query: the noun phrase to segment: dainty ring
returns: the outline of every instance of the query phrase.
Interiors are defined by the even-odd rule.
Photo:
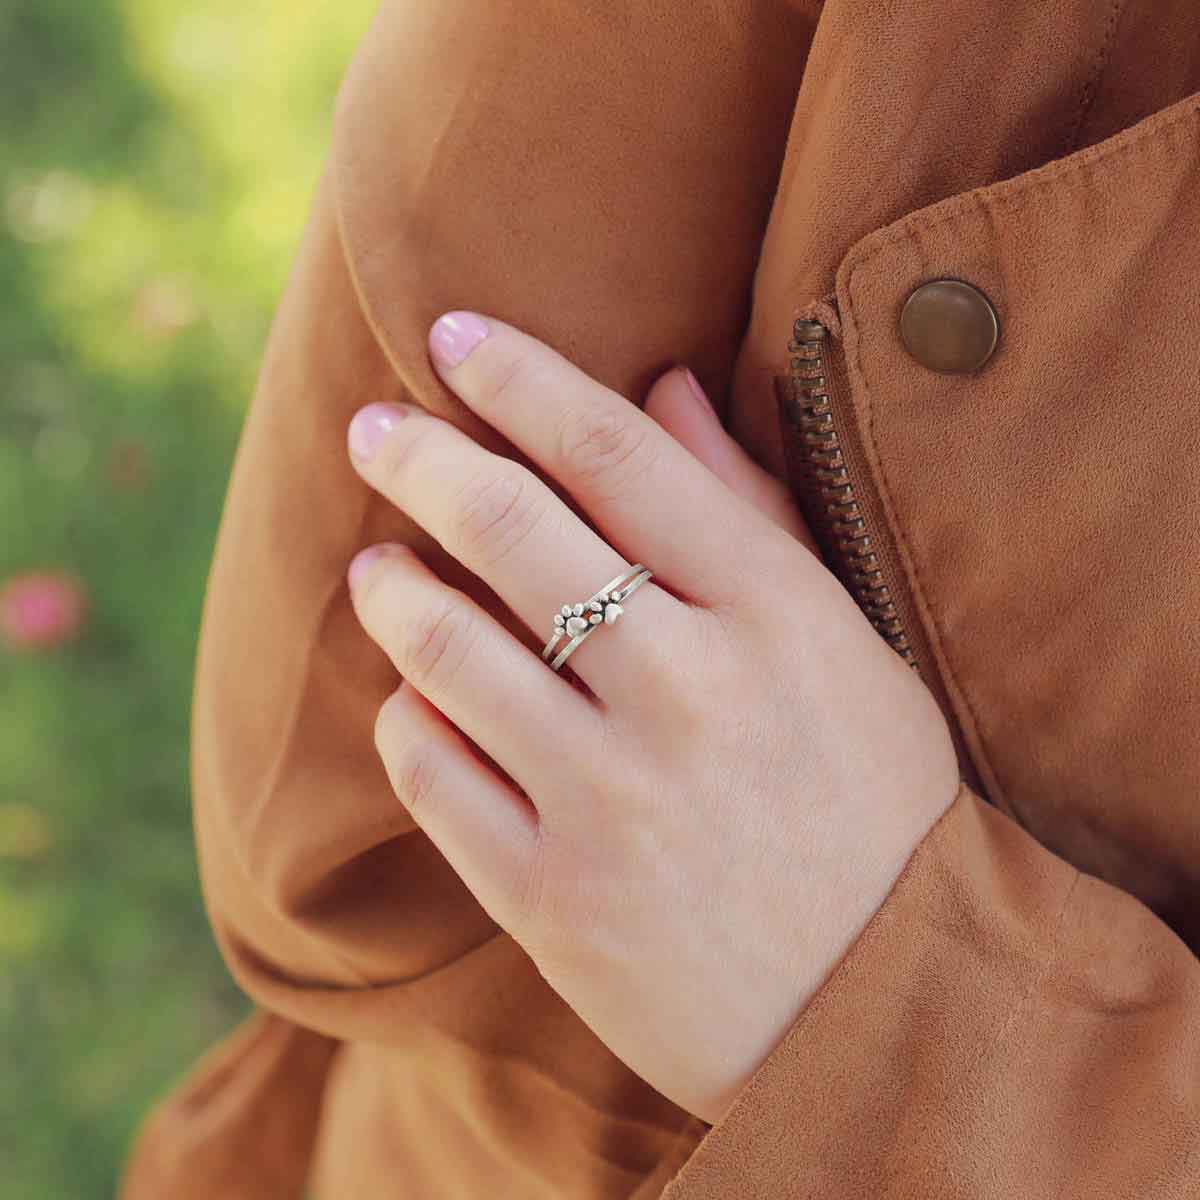
[[[549,661],[553,670],[558,671],[567,659],[587,637],[603,625],[612,625],[624,612],[622,602],[653,575],[652,571],[636,563],[611,580],[586,601],[573,604],[564,604],[554,618],[553,632],[542,652],[543,659]],[[550,661],[555,648],[564,636],[570,638],[564,648]]]

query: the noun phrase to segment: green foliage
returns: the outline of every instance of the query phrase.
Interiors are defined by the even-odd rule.
[[[323,155],[336,82],[370,16],[368,0],[302,9],[279,0],[211,0],[203,6],[144,0],[0,0],[0,581],[32,569],[66,570],[82,579],[90,598],[89,621],[80,640],[53,652],[0,652],[0,1164],[0,1200],[98,1200],[112,1195],[128,1141],[149,1104],[245,1010],[214,949],[198,891],[187,788],[187,739],[192,663],[205,576],[240,418]]]

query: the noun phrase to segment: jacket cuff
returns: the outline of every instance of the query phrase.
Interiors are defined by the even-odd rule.
[[[954,1102],[1004,1049],[1005,1037],[1025,997],[1032,994],[1056,957],[1057,931],[1080,874],[962,784],[953,803],[917,849],[879,911],[806,1009],[661,1195],[664,1200],[869,1196],[892,1195],[896,1176],[908,1177],[916,1161],[938,1175],[938,1144],[962,1142],[951,1127],[964,1113]],[[946,1161],[946,1172],[926,1194],[935,1194],[954,1168]]]

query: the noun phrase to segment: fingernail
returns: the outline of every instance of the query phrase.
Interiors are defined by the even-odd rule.
[[[683,365],[682,369],[689,387],[696,399],[710,412],[715,414],[715,409],[702,387],[690,368]]]
[[[373,458],[383,440],[395,429],[406,414],[404,409],[395,405],[378,403],[364,407],[354,417],[349,427],[348,442],[351,454],[358,462],[368,462]]]
[[[467,311],[455,311],[441,315],[431,328],[429,339],[430,353],[442,367],[451,368],[460,365],[476,346],[487,337],[489,330],[485,321],[475,313]]]
[[[385,546],[378,545],[367,548],[356,555],[348,568],[347,577],[350,589],[354,590],[360,584],[374,564],[388,552]]]

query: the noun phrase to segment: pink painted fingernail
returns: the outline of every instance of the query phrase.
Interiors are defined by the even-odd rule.
[[[351,590],[356,589],[374,564],[387,553],[387,547],[380,545],[376,545],[367,548],[356,555],[349,566],[347,574],[348,583]]]
[[[351,455],[359,462],[368,462],[373,458],[383,440],[395,429],[406,414],[404,409],[395,405],[376,403],[362,408],[354,417],[349,427],[348,442]]]
[[[490,333],[487,324],[479,315],[468,311],[454,311],[443,314],[432,326],[429,337],[430,352],[438,364],[446,368],[455,367],[462,363],[471,352]]]
[[[694,374],[687,366],[682,366],[689,387],[695,397],[705,409],[711,413],[715,413],[715,408]]]

